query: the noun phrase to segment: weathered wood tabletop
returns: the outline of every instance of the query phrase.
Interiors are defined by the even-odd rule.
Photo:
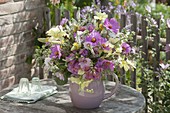
[[[68,85],[64,85],[66,86],[58,86],[58,93],[52,96],[48,97],[33,104],[18,103],[1,100],[0,101],[0,113],[140,113],[144,110],[145,104],[145,99],[143,95],[132,88],[129,87],[124,85],[120,85],[119,89],[116,94],[109,99],[103,101],[99,108],[88,110],[84,110],[73,107],[73,106],[69,97],[68,90]],[[1,96],[12,90],[12,88],[8,89],[6,89],[0,92],[0,96]],[[44,84],[54,85],[54,82],[50,80],[44,80],[43,83]],[[106,86],[111,88],[111,86],[115,83],[111,82],[108,82]]]

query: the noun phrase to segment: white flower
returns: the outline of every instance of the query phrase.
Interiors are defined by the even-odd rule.
[[[99,13],[101,12],[95,14],[97,15],[93,17],[95,18],[93,19],[100,20],[104,20],[109,16],[105,13]]]
[[[50,30],[45,33],[48,33],[46,34],[55,38],[62,38],[62,37],[67,35],[68,34],[64,31],[62,26],[60,25],[59,25],[55,27],[50,29]]]

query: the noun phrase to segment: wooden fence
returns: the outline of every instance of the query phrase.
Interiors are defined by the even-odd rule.
[[[147,26],[148,24],[146,20],[146,17],[141,17],[141,35],[138,35],[137,28],[137,18],[136,14],[131,14],[130,17],[130,21],[132,25],[130,30],[135,32],[135,34],[133,37],[133,45],[137,45],[137,43],[140,39],[140,46],[142,46],[142,50],[144,54],[142,54],[142,59],[143,57],[144,61],[148,61],[149,59],[149,55],[148,51],[149,49],[148,47],[150,46],[155,49],[156,54],[153,59],[154,61],[152,65],[154,66],[153,71],[155,71],[156,72],[159,67],[160,59],[160,53],[161,49],[160,47],[160,43],[165,46],[166,44],[170,44],[170,28],[167,28],[166,31],[166,38],[160,38],[159,33],[160,20],[159,19],[157,20],[158,28],[154,28],[153,31],[155,35],[156,36],[152,37],[153,41],[150,40],[146,37],[148,36],[147,31]],[[44,14],[46,26],[46,31],[50,29],[51,27],[50,12],[49,8],[46,8]],[[55,25],[59,25],[60,24],[61,16],[61,12],[59,9],[55,9]],[[121,14],[120,23],[120,30],[124,28],[126,25],[126,21],[127,17],[126,14]],[[136,69],[132,72],[131,73],[131,87],[136,88]],[[123,70],[122,71],[120,81],[122,84],[126,84],[126,76]],[[148,94],[147,89],[147,85],[142,87],[142,93],[143,93],[146,98]],[[64,10],[64,17],[67,17],[65,18],[70,19],[70,13],[68,10]],[[170,60],[170,52],[167,52],[166,55],[166,60]],[[74,13],[74,18],[77,18],[77,10],[75,10]],[[40,78],[43,78],[43,73],[41,72]],[[142,71],[142,76],[144,76],[144,71]],[[147,64],[143,63],[143,67],[144,66]],[[147,103],[147,98],[146,101]],[[111,77],[110,79],[112,79]]]

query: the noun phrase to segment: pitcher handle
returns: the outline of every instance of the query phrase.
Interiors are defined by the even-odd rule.
[[[108,99],[110,97],[115,93],[118,88],[119,84],[119,80],[116,74],[114,72],[113,74],[113,78],[114,78],[116,83],[115,88],[114,86],[111,90],[111,93],[107,93],[104,95],[104,99]]]

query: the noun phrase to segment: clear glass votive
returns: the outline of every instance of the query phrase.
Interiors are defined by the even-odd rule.
[[[31,90],[34,92],[38,92],[42,91],[42,87],[40,81],[41,80],[37,77],[33,77],[31,83]]]
[[[21,94],[27,94],[27,95],[31,93],[30,87],[29,84],[29,80],[26,78],[21,78],[19,82],[18,93]]]

